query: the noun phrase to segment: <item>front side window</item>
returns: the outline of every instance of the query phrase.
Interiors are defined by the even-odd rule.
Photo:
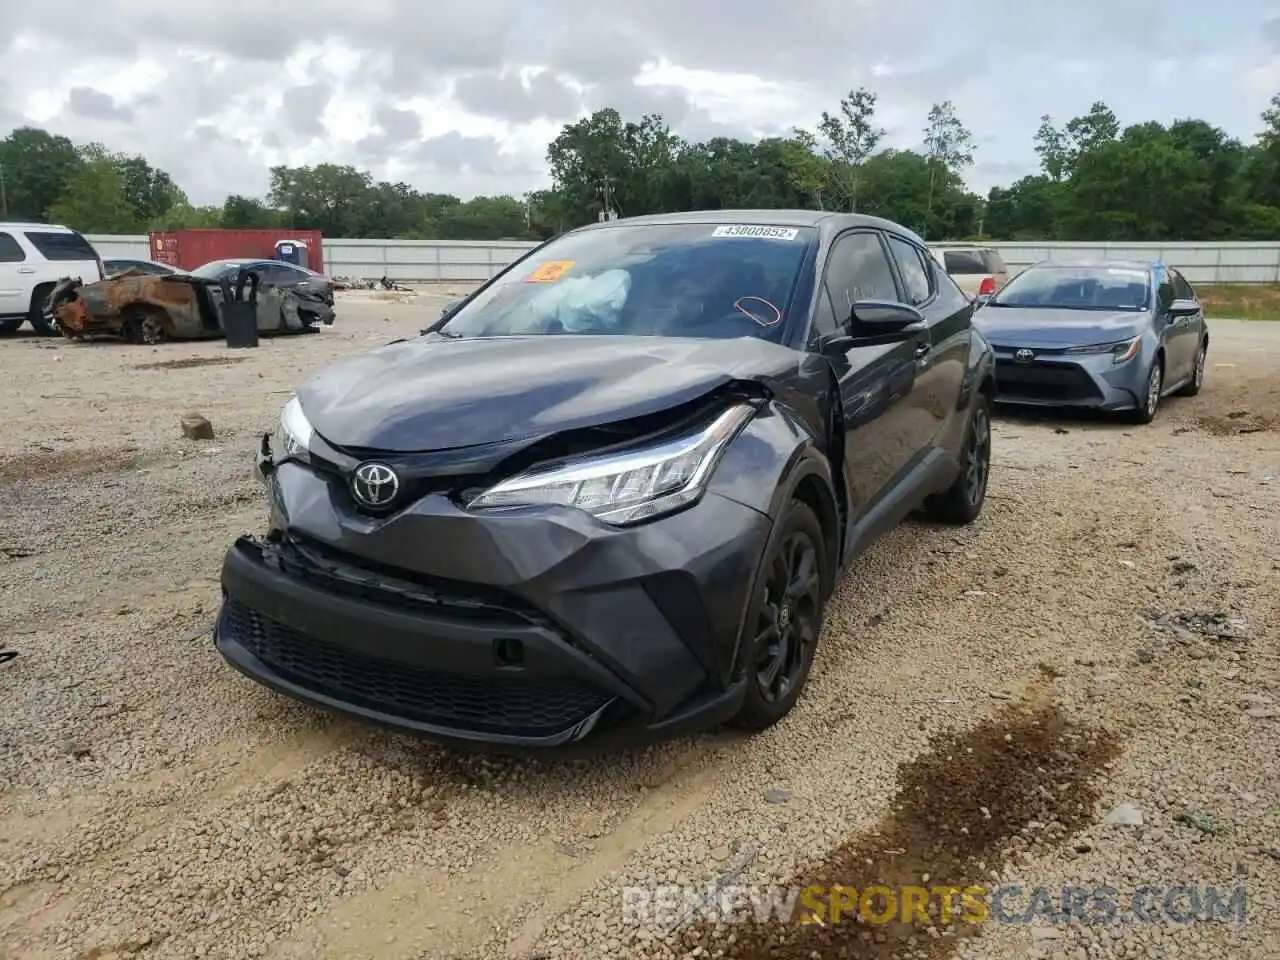
[[[469,337],[557,334],[579,334],[732,338],[747,336],[779,341],[808,250],[817,237],[813,228],[746,224],[617,224],[553,239],[450,316],[440,331],[446,335]]]
[[[0,232],[0,262],[23,262],[26,258],[25,252],[17,240],[10,233]]]
[[[851,316],[854,303],[864,300],[898,301],[899,295],[890,262],[878,234],[871,232],[856,232],[838,238],[828,258],[827,284],[837,316],[843,323]]]
[[[1157,290],[1158,304],[1160,312],[1165,312],[1170,309],[1175,298],[1174,285],[1170,273],[1166,270],[1161,277]]]
[[[1146,270],[1134,267],[1074,266],[1048,263],[1027,268],[988,301],[987,307],[1056,309],[1073,310],[1146,311],[1150,304],[1150,273]]]

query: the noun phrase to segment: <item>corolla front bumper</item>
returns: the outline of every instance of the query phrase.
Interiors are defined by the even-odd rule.
[[[1115,363],[1111,353],[1070,354],[1060,349],[1035,349],[1030,359],[1018,356],[1021,348],[993,344],[995,359],[996,402],[1010,405],[1078,407],[1112,411],[1134,409],[1140,405],[1144,396],[1148,364],[1145,346],[1133,357],[1121,363]]]
[[[272,502],[270,532],[264,539],[243,537],[227,552],[222,571],[223,602],[215,632],[216,647],[233,666],[270,688],[313,704],[439,740],[520,750],[610,744],[671,737],[716,725],[736,713],[746,690],[733,669],[743,610],[771,526],[768,516],[712,491],[681,513],[630,528],[612,528],[577,510],[547,506],[469,513],[444,493],[430,493],[388,518],[359,514],[342,480],[294,462],[268,465],[263,472]]]

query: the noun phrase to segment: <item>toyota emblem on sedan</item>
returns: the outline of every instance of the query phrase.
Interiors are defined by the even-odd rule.
[[[1029,362],[1034,358],[1034,354],[1032,350],[1025,348],[1023,348],[1016,351],[1015,358],[1018,362]]]
[[[364,463],[355,470],[351,485],[353,494],[356,500],[367,507],[380,508],[389,505],[395,498],[399,489],[399,477],[389,466],[379,463]]]

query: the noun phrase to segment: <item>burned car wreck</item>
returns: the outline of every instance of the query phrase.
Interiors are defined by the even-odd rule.
[[[243,270],[234,283],[182,273],[156,275],[133,269],[86,285],[77,278],[63,278],[50,294],[46,308],[66,338],[84,339],[105,335],[136,343],[158,343],[170,340],[214,339],[224,337],[223,304],[233,301],[246,301],[254,305],[260,336],[313,332],[319,324],[333,324],[334,308],[318,295],[262,283],[257,273]]]
[[[591,752],[617,743],[674,737],[724,723],[759,731],[784,718],[803,692],[822,629],[824,610],[846,564],[918,507],[943,523],[972,523],[982,511],[991,456],[992,351],[972,325],[973,306],[909,230],[869,216],[801,211],[713,211],[605,222],[566,233],[525,255],[417,336],[335,362],[304,381],[262,443],[257,468],[268,495],[266,534],[238,538],[224,558],[214,645],[231,666],[270,688],[301,700],[448,743],[512,751]]]

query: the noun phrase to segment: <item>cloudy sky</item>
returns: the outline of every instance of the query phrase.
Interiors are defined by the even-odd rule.
[[[1070,4],[1040,0],[803,0],[417,0],[308,0],[291,3],[225,0],[39,0],[1,5],[0,128],[31,123],[74,138],[143,154],[173,175],[195,203],[219,203],[229,193],[264,194],[270,164],[352,163],[383,177],[462,196],[531,190],[548,184],[544,148],[562,125],[591,109],[611,104],[630,117],[661,111],[677,131],[693,139],[718,134],[752,137],[813,125],[850,88],[866,85],[877,92],[889,146],[917,147],[929,104],[951,98],[979,146],[969,183],[983,191],[1034,169],[1031,136],[1044,112],[1063,120],[1104,99],[1125,123],[1196,116],[1249,140],[1260,127],[1259,113],[1280,89],[1280,7],[1275,0],[1077,0]]]

